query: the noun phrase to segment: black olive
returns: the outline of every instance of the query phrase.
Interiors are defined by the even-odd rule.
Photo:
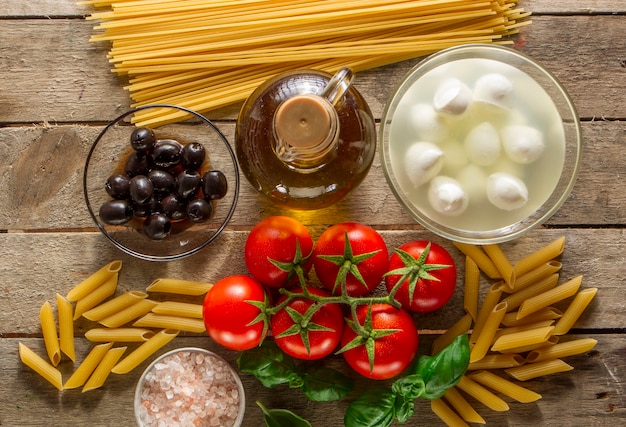
[[[161,212],[162,211],[160,200],[154,195],[143,204],[133,204],[134,216],[140,218],[145,218],[152,213]]]
[[[139,175],[134,177],[130,181],[130,194],[132,199],[136,204],[143,205],[152,197],[153,193],[153,185],[146,175]]]
[[[134,130],[131,135],[130,139],[130,143],[134,150],[142,153],[146,153],[154,147],[156,140],[155,134],[151,129],[144,127],[139,127]]]
[[[178,198],[175,194],[170,194],[163,198],[161,202],[161,206],[162,212],[172,220],[179,220],[185,218],[186,212],[186,203]]]
[[[179,196],[184,199],[188,199],[196,194],[201,185],[202,181],[201,176],[197,172],[185,170],[179,173],[176,178],[176,189],[175,193]]]
[[[187,213],[187,217],[193,222],[199,223],[208,220],[212,216],[213,212],[213,208],[211,203],[201,198],[197,198],[192,200],[188,203],[186,211]]]
[[[99,210],[100,219],[107,224],[114,225],[120,225],[129,221],[133,215],[133,210],[129,202],[125,200],[111,200],[102,204]]]
[[[129,196],[130,179],[126,175],[116,174],[110,176],[107,180],[105,184],[105,189],[109,195],[116,199],[127,199]]]
[[[171,229],[171,222],[169,218],[163,214],[159,213],[154,213],[149,215],[144,222],[143,230],[147,237],[154,240],[162,240],[168,237],[170,233]]]
[[[202,186],[203,192],[205,199],[210,200],[215,200],[223,198],[227,194],[228,186],[227,180],[225,175],[221,171],[217,170],[212,170],[205,173],[202,179]]]
[[[167,139],[165,140],[158,140],[155,144],[151,154],[154,164],[159,167],[164,168],[169,168],[175,166],[180,163],[183,145],[176,141]]]
[[[206,157],[206,153],[205,149],[203,145],[197,142],[193,142],[184,146],[182,151],[181,158],[181,163],[186,169],[195,171],[200,169]]]
[[[175,183],[175,179],[173,175],[166,171],[158,169],[153,169],[147,175],[150,180],[153,184],[154,192],[160,194],[167,194],[172,192],[174,188]]]
[[[138,175],[144,175],[149,171],[150,165],[148,157],[142,153],[137,152],[133,152],[129,157],[126,163],[124,171],[127,175],[131,177]]]

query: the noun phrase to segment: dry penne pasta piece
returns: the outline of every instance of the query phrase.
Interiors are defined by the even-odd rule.
[[[507,309],[506,302],[502,302],[497,304],[490,313],[482,328],[470,353],[470,363],[475,362],[485,357],[493,341],[496,332]]]
[[[153,330],[142,328],[92,328],[85,333],[85,338],[93,342],[145,342],[155,334]]]
[[[112,369],[125,352],[128,347],[115,347],[108,350],[83,387],[82,392],[85,392],[96,389],[102,386],[112,371]]]
[[[153,308],[152,311],[154,313],[166,315],[185,317],[202,319],[203,315],[203,307],[201,304],[197,304],[173,301],[163,301]]]
[[[69,291],[66,298],[71,301],[78,301],[94,291],[96,289],[102,284],[111,278],[117,276],[122,266],[122,260],[114,260],[104,266],[92,274]]]
[[[469,423],[485,424],[485,421],[467,401],[455,387],[450,387],[445,393],[443,397],[456,411],[463,420]]]
[[[110,328],[117,328],[134,320],[148,313],[159,303],[148,299],[141,299],[120,311],[100,320],[99,323]]]
[[[124,374],[129,372],[172,340],[179,334],[179,330],[168,329],[160,331],[147,341],[142,344],[118,363],[113,367],[112,372],[119,374]]]
[[[432,354],[438,354],[441,350],[449,345],[454,339],[462,334],[468,333],[472,323],[472,318],[470,314],[466,314],[453,325],[444,333],[434,340],[432,347]]]
[[[562,236],[540,249],[517,261],[513,267],[516,277],[518,277],[536,268],[553,260],[557,257],[562,254],[565,246],[565,237]]]
[[[551,360],[547,360],[535,363],[526,364],[519,367],[510,368],[505,370],[506,373],[512,377],[520,381],[525,381],[539,377],[572,370],[574,368],[560,359],[553,359]]]
[[[133,323],[134,327],[158,328],[163,329],[177,329],[183,331],[199,333],[206,331],[204,321],[201,319],[179,316],[164,315],[151,312],[143,316]]]
[[[478,311],[479,288],[480,272],[476,263],[471,257],[465,256],[465,268],[464,291],[464,309],[466,313],[470,314],[471,318],[475,321],[477,317]]]
[[[168,293],[184,295],[197,296],[206,294],[213,284],[204,282],[164,278],[157,278],[147,288],[148,292]]]
[[[515,273],[511,263],[507,257],[504,253],[499,245],[495,244],[488,244],[483,246],[483,248],[488,257],[490,258],[506,284],[508,288],[513,289],[515,281]]]
[[[507,350],[501,350],[500,353],[508,353],[517,354],[529,352],[540,348],[552,346],[559,342],[559,337],[552,335],[546,341],[542,343],[532,344],[511,348]]]
[[[526,362],[531,363],[542,362],[540,361],[555,359],[561,359],[565,357],[581,354],[593,349],[597,343],[597,340],[589,338],[584,338],[556,344],[552,346],[540,348],[532,351],[526,356]]]
[[[137,291],[130,291],[118,296],[87,311],[82,314],[85,318],[94,321],[99,321],[114,314],[139,301],[148,297],[148,293]]]
[[[491,348],[492,351],[501,352],[514,349],[542,344],[546,342],[550,338],[551,334],[554,329],[554,326],[544,326],[546,327],[535,328],[517,332],[509,333],[501,336],[496,340]]]
[[[114,294],[117,287],[117,274],[104,282],[97,288],[77,301],[74,313],[74,320],[77,320],[82,314],[95,307]]]
[[[538,328],[548,327],[554,325],[554,320],[542,320],[536,322],[522,325],[507,327],[502,328],[497,331],[494,338],[494,342],[499,338],[504,335],[517,333]]]
[[[552,274],[558,273],[562,267],[562,263],[557,261],[550,261],[550,262],[543,264],[532,270],[520,276],[516,276],[515,284],[511,291],[516,292],[528,287],[534,284],[548,276]]]
[[[518,354],[508,353],[506,354],[488,354],[480,360],[469,364],[468,370],[482,370],[503,369],[520,366],[525,363],[525,358]]]
[[[44,359],[34,352],[24,344],[20,342],[18,345],[18,350],[21,361],[58,389],[61,390],[63,389],[61,372]]]
[[[431,409],[435,415],[436,415],[449,427],[469,427],[469,425],[457,414],[441,399],[435,399],[431,401]]]
[[[509,406],[505,401],[494,394],[493,393],[471,379],[467,376],[463,376],[457,385],[457,387],[483,404],[494,411],[501,412],[509,410]]]
[[[528,299],[554,288],[558,284],[559,274],[553,274],[548,276],[534,284],[517,292],[512,293],[501,300],[507,302],[508,310],[511,311],[521,306],[522,303]]]
[[[529,403],[541,399],[542,395],[523,387],[497,375],[490,371],[484,370],[471,374],[470,378],[478,383],[513,399],[521,403]]]
[[[492,279],[500,279],[503,278],[493,262],[481,248],[481,247],[475,245],[457,242],[453,242],[454,246],[464,254],[472,259],[483,273],[488,277]]]
[[[49,302],[47,300],[40,309],[39,318],[40,316],[40,324],[46,350],[49,359],[53,366],[57,366],[59,363],[61,358],[61,354],[59,340],[57,333],[57,329],[52,308]]]
[[[582,281],[582,276],[578,276],[552,289],[532,297],[524,301],[521,305],[518,311],[517,318],[520,319],[543,308],[547,307],[561,301],[574,295],[577,293]]]
[[[73,318],[73,308],[70,302],[64,297],[59,294],[56,295],[58,317],[59,335],[59,342],[61,351],[73,361],[75,361],[74,329]]]
[[[546,307],[536,312],[521,319],[517,319],[517,311],[507,313],[502,320],[502,324],[508,327],[512,327],[531,324],[542,321],[549,320],[556,320],[562,317],[563,313],[559,310],[553,307]]]
[[[478,312],[477,318],[474,325],[472,333],[470,337],[470,343],[475,343],[487,319],[495,306],[499,303],[502,293],[503,282],[499,282],[492,285],[489,289]]]
[[[589,304],[595,296],[597,292],[597,288],[588,288],[579,292],[574,298],[567,309],[565,311],[563,315],[558,321],[555,326],[554,335],[562,335],[566,334],[580,317]]]
[[[88,379],[102,360],[107,352],[112,348],[114,342],[109,342],[107,343],[94,346],[89,353],[69,378],[64,385],[64,389],[71,389],[83,386]]]

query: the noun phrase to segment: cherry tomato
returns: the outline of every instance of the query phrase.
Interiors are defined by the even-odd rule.
[[[255,225],[251,231],[245,243],[244,254],[246,265],[250,273],[265,286],[277,288],[298,283],[298,277],[293,270],[298,264],[306,274],[313,264],[306,262],[313,249],[313,241],[307,228],[300,222],[293,218],[285,216],[273,216],[264,219]],[[269,260],[285,263],[292,272],[282,270]],[[298,255],[296,241],[299,245],[300,252]]]
[[[413,360],[416,354],[418,346],[418,331],[414,321],[410,314],[402,309],[398,309],[388,304],[371,304],[371,315],[368,315],[369,305],[358,306],[356,312],[359,324],[374,331],[369,338],[361,338],[352,327],[345,327],[341,342],[342,348],[352,342],[360,345],[345,351],[342,354],[349,365],[358,373],[369,378],[378,380],[389,379],[401,373]],[[373,366],[368,356],[367,346],[373,346]],[[379,338],[375,338],[376,334],[383,335]],[[389,333],[389,329],[399,331]]]
[[[314,360],[327,356],[334,351],[341,339],[344,323],[342,308],[337,303],[325,303],[319,307],[308,321],[303,321],[307,312],[315,302],[308,298],[293,298],[285,308],[280,309],[272,318],[272,334],[277,345],[287,354],[295,358],[307,360]],[[310,294],[326,297],[331,295],[324,290],[316,288],[307,288]],[[277,301],[278,306],[286,300],[288,296],[283,296]],[[294,293],[303,293],[300,288]]]
[[[386,244],[378,232],[369,226],[358,223],[347,222],[334,225],[325,230],[317,241],[313,254],[313,264],[317,277],[324,287],[336,294],[341,294],[341,284],[337,282],[341,266],[350,266],[345,277],[347,294],[356,297],[366,295],[380,284],[384,273],[388,272],[388,264],[389,256]],[[346,235],[350,245],[346,246]],[[362,277],[362,282],[358,277]]]
[[[252,277],[241,275],[227,277],[216,282],[209,290],[204,300],[203,307],[203,318],[207,332],[218,344],[233,350],[247,350],[259,345],[268,329],[263,316],[263,310],[257,305],[266,303],[266,296],[264,286]]]
[[[423,240],[416,240],[401,245],[391,257],[389,267],[390,271],[385,279],[386,288],[390,292],[405,273],[407,275],[394,297],[407,310],[424,313],[439,309],[449,301],[453,294],[456,287],[457,270],[454,261],[448,251],[436,243]]]

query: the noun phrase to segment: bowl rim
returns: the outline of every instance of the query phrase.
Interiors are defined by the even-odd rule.
[[[539,226],[549,219],[563,204],[570,195],[576,182],[582,161],[583,138],[579,116],[575,106],[568,92],[555,75],[530,56],[510,47],[499,45],[480,43],[471,43],[447,48],[427,56],[409,70],[401,79],[394,89],[384,108],[379,129],[379,144],[380,158],[384,174],[389,187],[400,204],[411,217],[428,230],[440,236],[460,243],[477,244],[495,244],[513,240]],[[485,231],[467,231],[445,226],[429,218],[418,209],[410,204],[400,190],[391,170],[388,148],[389,143],[386,137],[390,129],[393,114],[407,89],[423,74],[422,70],[429,71],[444,63],[431,67],[433,62],[437,63],[442,57],[458,54],[456,59],[478,57],[470,52],[487,52],[491,55],[508,55],[524,62],[534,68],[546,77],[563,99],[565,108],[574,119],[570,122],[563,119],[563,123],[574,124],[575,155],[570,175],[561,193],[549,208],[542,211],[548,201],[555,197],[553,192],[561,186],[562,176],[550,197],[540,207],[527,217],[511,225]],[[501,59],[490,57],[488,58],[508,63]],[[469,52],[468,56],[462,55]],[[525,224],[530,219],[531,223]],[[535,217],[539,211],[541,214]]]
[[[91,217],[98,228],[105,237],[119,249],[123,252],[137,258],[149,261],[169,261],[181,259],[197,253],[206,247],[218,237],[226,227],[232,218],[236,209],[240,190],[240,186],[239,165],[234,150],[226,137],[220,129],[210,120],[203,115],[189,108],[171,104],[164,103],[160,104],[151,104],[133,108],[123,113],[112,120],[101,130],[95,140],[91,145],[85,161],[85,165],[83,171],[83,195],[85,203]],[[139,111],[154,108],[170,108],[179,110],[187,113],[197,118],[212,128],[224,145],[232,162],[235,177],[233,201],[224,219],[220,225],[212,235],[200,245],[178,254],[172,255],[152,255],[143,253],[132,249],[120,243],[109,235],[100,221],[98,220],[89,200],[88,182],[88,172],[91,159],[99,142],[110,128],[114,126],[125,118]]]
[[[187,346],[170,350],[160,355],[156,358],[145,368],[137,382],[133,399],[133,409],[136,421],[138,426],[143,426],[139,418],[137,408],[144,382],[147,375],[154,367],[158,363],[167,357],[180,352],[192,352],[201,353],[214,357],[227,366],[229,371],[236,382],[239,393],[239,411],[233,427],[238,427],[242,425],[246,406],[245,391],[243,384],[239,375],[230,363],[218,354],[210,350],[199,347]]]

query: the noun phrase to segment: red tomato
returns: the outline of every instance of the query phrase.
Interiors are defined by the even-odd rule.
[[[242,275],[236,275],[227,277],[216,282],[207,293],[203,305],[203,318],[207,332],[218,344],[233,350],[247,350],[259,345],[267,330],[263,317],[259,317],[264,312],[251,302],[265,303],[266,297],[265,290],[261,283],[251,277]]]
[[[297,275],[281,270],[269,260],[290,264],[293,270],[294,262],[302,267],[305,273],[311,269],[311,263],[306,261],[313,248],[313,241],[307,228],[300,222],[293,218],[285,216],[273,216],[264,219],[255,225],[251,231],[245,243],[244,254],[246,265],[251,274],[264,285],[277,288],[298,282]],[[296,253],[296,241],[299,242],[301,257],[297,260]]]
[[[341,294],[341,285],[336,283],[341,266],[349,265],[346,277],[346,290],[348,295],[356,297],[366,295],[380,284],[383,276],[388,270],[389,255],[386,244],[378,232],[369,226],[358,223],[342,223],[331,226],[324,231],[317,241],[313,254],[313,263],[317,277],[324,287],[336,294]],[[346,234],[350,244],[348,249],[346,245]],[[363,278],[364,284],[357,278],[359,274]],[[331,260],[321,258],[330,256]],[[365,254],[373,254],[367,258]]]
[[[342,308],[337,303],[326,303],[316,310],[304,327],[302,319],[307,311],[315,302],[308,298],[293,298],[285,308],[280,309],[272,318],[272,334],[277,345],[287,354],[297,359],[312,360],[322,358],[333,352],[341,339],[344,323]],[[316,288],[307,288],[310,294],[326,297],[331,295],[324,290]],[[278,301],[277,306],[286,300],[288,296],[283,296]],[[308,349],[303,339],[308,339]],[[302,293],[301,289],[293,292]]]
[[[342,353],[348,364],[358,373],[369,378],[378,380],[389,379],[401,373],[413,360],[416,354],[418,346],[418,331],[413,319],[409,313],[402,309],[398,309],[388,304],[372,304],[371,309],[371,321],[367,320],[369,305],[362,305],[357,308],[357,317],[359,324],[374,330],[373,335],[383,330],[397,329],[398,331],[373,340],[374,352],[373,369],[370,369],[370,362],[365,342],[354,348],[347,350]],[[352,327],[345,327],[341,342],[342,348],[359,336]],[[365,340],[372,340],[372,337]]]
[[[407,310],[424,313],[439,309],[449,301],[455,291],[457,273],[455,263],[448,251],[436,243],[422,240],[417,240],[403,244],[398,248],[406,254],[397,251],[391,257],[389,267],[390,271],[385,279],[387,290],[391,291],[404,274],[408,274],[395,295],[395,299]]]

